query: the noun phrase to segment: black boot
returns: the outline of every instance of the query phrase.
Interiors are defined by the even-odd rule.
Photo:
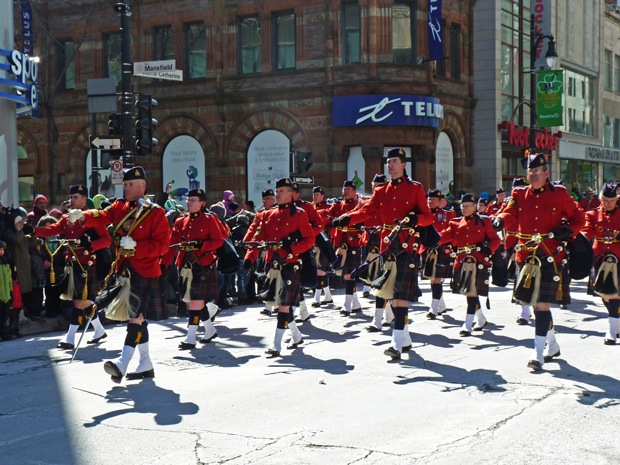
[[[0,338],[5,341],[15,339],[9,328],[11,307],[8,303],[0,302]]]
[[[11,308],[9,311],[9,332],[16,338],[22,337],[22,335],[19,331],[19,317],[20,309]]]

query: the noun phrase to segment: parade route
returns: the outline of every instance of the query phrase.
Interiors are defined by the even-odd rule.
[[[491,287],[491,310],[485,310],[489,324],[471,337],[458,337],[466,298],[448,293],[444,294],[450,311],[432,322],[425,317],[430,297],[428,281],[422,281],[423,299],[410,310],[413,351],[403,354],[403,360],[392,362],[383,353],[390,340],[388,328],[381,333],[366,333],[375,305],[362,297],[363,315],[342,318],[339,305],[312,309],[313,318],[300,326],[305,342],[293,352],[284,348],[281,358],[267,358],[263,353],[273,336],[276,318],[260,314],[260,305],[224,310],[214,321],[220,337],[189,352],[176,349],[186,332],[186,319],[175,318],[150,324],[151,356],[155,364],[155,379],[113,383],[103,370],[103,361],[118,357],[126,333],[123,325],[107,327],[109,337],[95,347],[81,347],[74,362],[70,364],[71,352],[55,349],[61,332],[32,336],[0,344],[0,463],[8,464],[382,464],[617,464],[620,454],[616,431],[620,416],[620,346],[603,346],[608,317],[600,299],[585,295],[585,281],[575,282],[568,311],[554,308],[554,319],[562,356],[534,374],[525,366],[532,353],[534,328],[515,324],[520,308],[510,303],[511,290]],[[343,290],[333,293],[337,304],[344,302]],[[138,363],[134,356],[129,371]]]

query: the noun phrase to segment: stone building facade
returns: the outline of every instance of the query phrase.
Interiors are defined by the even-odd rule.
[[[208,191],[210,202],[221,200],[222,190],[234,190],[237,199],[256,198],[259,188],[280,172],[295,154],[312,154],[310,170],[300,175],[314,178],[314,184],[303,184],[303,196],[309,197],[312,185],[323,185],[331,196],[338,196],[344,179],[356,176],[363,191],[369,191],[373,174],[383,171],[382,158],[390,146],[404,146],[410,151],[412,163],[408,173],[429,188],[437,186],[471,190],[473,182],[473,85],[472,49],[473,0],[443,0],[442,24],[445,60],[429,62],[429,0],[294,1],[290,0],[243,1],[239,0],[131,0],[132,56],[134,62],[174,59],[185,77],[179,82],[133,76],[133,91],[151,95],[159,102],[153,113],[159,123],[153,134],[159,141],[152,154],[137,159],[147,170],[149,192],[159,192],[167,182],[175,181],[174,188],[182,199],[182,174]],[[107,2],[97,1],[47,2],[35,12],[46,29],[34,30],[42,74],[42,103],[39,118],[18,120],[18,141],[20,145],[20,201],[29,202],[29,195],[43,192],[58,203],[67,196],[69,185],[93,181],[89,151],[91,120],[87,105],[87,79],[119,76],[119,16]],[[435,113],[422,103],[427,119],[421,125],[400,119],[393,124],[335,124],[334,113],[340,97],[355,97],[354,105],[375,96],[401,100],[369,121],[417,107],[413,100],[436,102]],[[107,134],[107,114],[98,114],[97,134]],[[261,150],[277,148],[282,153],[263,158]],[[55,127],[57,131],[57,158],[53,159]],[[267,143],[257,147],[260,134]],[[97,182],[98,190],[110,188]],[[436,161],[441,150],[441,167]],[[280,163],[277,170],[269,163]]]

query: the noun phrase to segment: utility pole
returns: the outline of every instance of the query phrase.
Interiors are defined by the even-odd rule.
[[[122,68],[121,91],[121,111],[123,146],[122,151],[123,165],[127,167],[133,166],[135,157],[135,150],[133,141],[134,125],[134,100],[131,80],[133,72],[133,62],[131,54],[131,12],[129,4],[129,0],[123,0],[119,3],[115,4],[114,8],[121,15],[121,40],[122,44],[121,53]]]

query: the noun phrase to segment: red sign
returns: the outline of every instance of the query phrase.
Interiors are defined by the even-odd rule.
[[[504,121],[498,125],[498,129],[506,131],[507,138],[506,141],[508,144],[523,147],[529,147],[530,143],[530,127],[526,126],[522,127],[517,127],[513,122]],[[558,145],[558,141],[562,136],[562,131],[555,134],[549,133],[547,129],[543,129],[542,132],[536,132],[536,148],[543,150],[556,150]]]

